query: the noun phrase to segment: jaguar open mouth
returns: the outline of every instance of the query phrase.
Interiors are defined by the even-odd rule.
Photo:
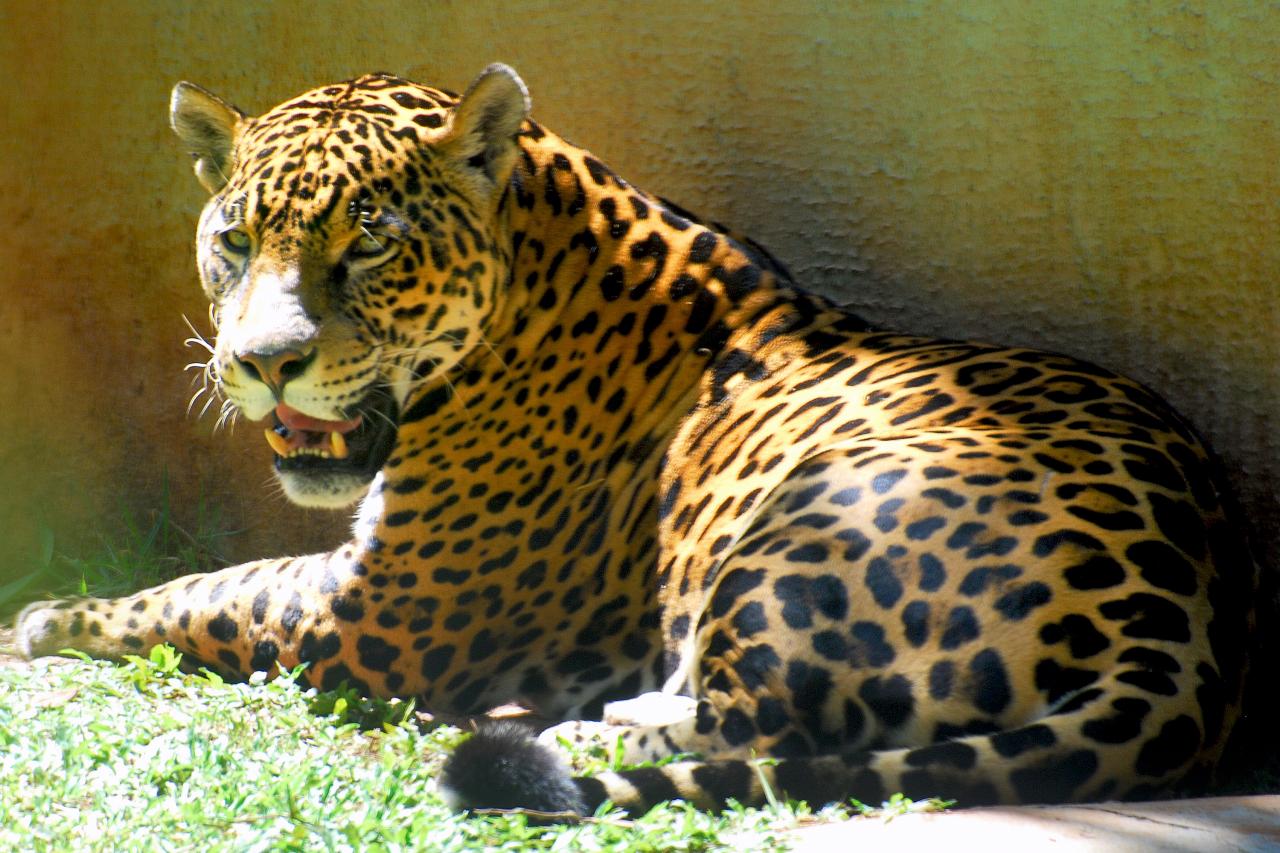
[[[397,434],[398,408],[391,394],[384,388],[378,388],[349,410],[350,417],[337,422],[310,417],[283,403],[277,406],[274,413],[274,426],[265,429],[265,437],[275,453],[274,465],[278,471],[293,473],[351,473],[371,479],[386,461],[394,445]]]

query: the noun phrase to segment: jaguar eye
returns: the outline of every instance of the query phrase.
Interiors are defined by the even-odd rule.
[[[248,232],[241,228],[231,228],[219,233],[220,243],[228,252],[238,255],[244,255],[249,251],[252,244],[252,240]]]
[[[356,240],[352,243],[348,250],[350,256],[358,258],[370,258],[377,257],[387,252],[391,247],[393,242],[391,238],[366,231]]]

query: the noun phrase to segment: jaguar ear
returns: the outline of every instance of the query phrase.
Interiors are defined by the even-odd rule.
[[[495,185],[504,182],[513,167],[517,151],[516,137],[530,110],[530,101],[525,85],[513,69],[503,64],[493,64],[486,68],[467,90],[453,112],[442,146],[460,166],[479,171]]]
[[[241,111],[199,86],[183,81],[173,88],[170,104],[170,126],[186,146],[194,160],[194,171],[201,184],[211,193],[215,193],[225,185],[232,168],[232,149],[237,129],[246,116]]]

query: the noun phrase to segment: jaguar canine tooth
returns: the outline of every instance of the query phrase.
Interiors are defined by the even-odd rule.
[[[338,459],[344,459],[348,456],[349,450],[345,438],[342,433],[335,431],[330,434],[332,450],[332,456]]]
[[[264,435],[268,443],[277,455],[283,457],[290,455],[290,448],[288,440],[280,435],[271,428],[264,429]]]

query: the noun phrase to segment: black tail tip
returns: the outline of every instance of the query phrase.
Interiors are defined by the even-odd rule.
[[[541,812],[586,814],[586,809],[582,794],[564,761],[553,750],[536,742],[531,730],[519,723],[511,721],[494,721],[483,724],[475,734],[460,745],[446,763],[439,780],[439,790],[446,803],[455,810],[498,809],[523,809]]]

